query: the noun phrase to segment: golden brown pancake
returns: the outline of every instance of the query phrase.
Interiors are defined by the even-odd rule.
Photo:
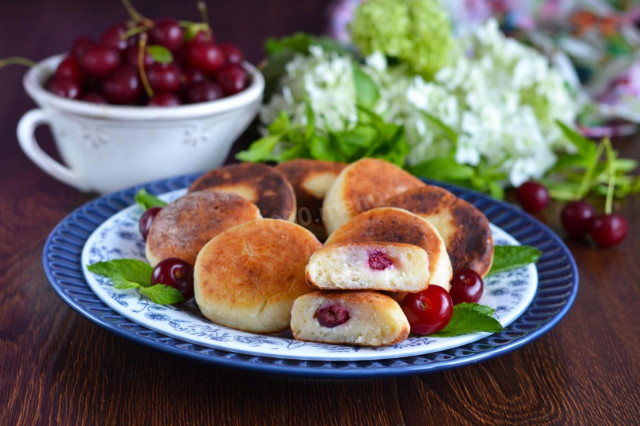
[[[425,185],[422,181],[393,164],[383,160],[367,158],[355,162],[345,168],[340,174],[327,193],[323,205],[322,217],[328,234],[330,234],[343,224],[363,211],[385,205],[386,201],[393,196],[409,189]]]
[[[312,233],[298,225],[288,221],[269,219],[259,219],[232,228],[216,236],[202,249],[195,262],[194,277],[195,300],[204,316],[215,323],[242,330],[259,333],[277,332],[288,328],[291,317],[291,307],[297,297],[311,291],[305,280],[305,267],[310,257],[322,245]]]
[[[409,190],[390,199],[388,205],[408,210],[422,217],[428,221],[438,230],[444,241],[454,270],[466,267],[472,269],[484,277],[490,269],[492,261],[494,248],[489,222],[483,213],[469,203],[457,197],[445,189],[431,185]]]
[[[146,256],[152,267],[165,258],[178,257],[193,265],[200,249],[214,236],[227,229],[245,222],[260,218],[259,210],[255,205],[237,195],[219,191],[198,191],[186,194],[163,207],[153,220],[146,240]]]
[[[295,193],[297,204],[297,223],[312,231],[320,240],[324,240],[326,236],[321,213],[323,200],[328,190],[342,170],[346,167],[346,164],[326,161],[306,159],[296,159],[278,164],[274,168],[284,175],[291,184]]]
[[[343,225],[331,234],[325,244],[344,243],[391,242],[411,244],[421,247],[427,252],[429,259],[430,284],[438,285],[448,290],[450,286],[450,282],[452,275],[452,268],[444,242],[435,228],[424,219],[406,210],[396,208],[382,207],[363,212]]]
[[[382,346],[395,344],[405,340],[408,336],[410,329],[409,323],[404,313],[396,301],[385,295],[371,291],[318,291],[300,296],[294,303],[292,310],[291,329],[295,338],[301,340],[337,344],[345,344],[363,346]]]
[[[290,220],[295,220],[296,212],[296,200],[292,186],[282,174],[267,165],[255,163],[242,163],[222,167],[205,173],[193,182],[189,188],[189,192],[200,190],[218,190],[237,194],[258,206],[263,217]]]

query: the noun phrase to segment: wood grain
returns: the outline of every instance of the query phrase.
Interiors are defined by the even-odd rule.
[[[42,248],[49,232],[66,214],[94,197],[71,189],[44,174],[23,155],[16,142],[15,129],[20,115],[34,106],[20,86],[23,68],[0,69],[0,348],[0,424],[14,425],[53,424],[121,425],[126,424],[330,425],[517,424],[638,424],[640,377],[640,275],[636,273],[640,251],[640,197],[632,197],[619,207],[630,221],[630,233],[620,246],[601,250],[581,242],[566,240],[580,268],[580,290],[572,310],[554,329],[518,351],[477,364],[440,373],[380,380],[303,380],[225,369],[159,352],[116,336],[96,326],[68,307],[54,292],[45,278],[41,260]],[[125,17],[119,2],[32,0],[0,3],[0,58],[17,54],[37,59],[65,50],[79,34],[99,35],[94,32]],[[325,25],[323,12],[329,0],[315,2],[241,0],[233,2],[208,2],[219,40],[236,40],[254,63],[262,59],[261,43],[267,36],[287,34],[297,30],[320,32]],[[144,13],[197,19],[195,3],[143,0],[134,2]],[[640,159],[640,136],[614,141],[622,155]],[[562,235],[557,218],[561,206],[555,204],[539,218]],[[54,151],[47,129],[38,130],[46,150]]]

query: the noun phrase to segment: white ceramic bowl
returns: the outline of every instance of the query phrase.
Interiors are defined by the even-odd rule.
[[[27,112],[20,120],[17,131],[19,143],[27,156],[37,165],[52,176],[83,191],[112,192],[141,183],[183,174],[205,171],[220,166],[226,158],[233,143],[255,117],[262,101],[264,78],[256,68],[247,63],[243,64],[252,79],[249,87],[236,95],[210,102],[173,107],[140,107],[101,105],[67,99],[54,95],[42,87],[65,55],[58,55],[42,61],[25,75],[23,82],[26,91],[40,107]],[[50,125],[60,155],[65,164],[60,163],[45,153],[39,146],[34,136],[35,127],[42,124]]]

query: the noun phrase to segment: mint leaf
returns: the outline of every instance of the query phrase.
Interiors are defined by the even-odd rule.
[[[151,45],[146,48],[148,52],[155,62],[161,63],[163,64],[167,64],[173,61],[173,57],[169,49],[163,46],[159,45]]]
[[[495,246],[492,267],[487,275],[495,274],[537,262],[542,252],[534,247],[525,245],[519,246]]]
[[[378,87],[371,77],[366,73],[357,65],[353,64],[352,68],[353,72],[353,79],[355,87],[356,99],[356,104],[368,108],[373,108],[379,99],[380,94]]]
[[[176,288],[162,284],[157,284],[147,287],[143,287],[139,289],[140,293],[147,297],[155,303],[164,305],[169,304],[173,304],[183,302],[184,298],[180,292]]]
[[[249,149],[237,153],[236,156],[238,160],[250,162],[258,162],[269,161],[271,154],[276,147],[281,138],[277,135],[268,135],[252,143]]]
[[[86,266],[90,272],[110,278],[113,282],[116,289],[124,289],[142,287],[149,287],[153,268],[146,262],[136,259],[114,259],[106,262],[99,262]]]
[[[493,333],[501,331],[503,327],[496,319],[491,316],[495,310],[490,307],[473,303],[463,303],[453,306],[453,314],[451,320],[447,326],[437,333],[432,334],[433,337],[451,337],[476,332],[489,332]]]
[[[135,196],[135,201],[142,209],[144,211],[151,207],[164,207],[167,203],[154,195],[150,194],[142,187]]]
[[[450,181],[464,180],[472,178],[474,175],[474,171],[473,167],[466,165],[457,163],[454,158],[446,157],[438,157],[410,167],[409,170],[412,174],[435,180]]]

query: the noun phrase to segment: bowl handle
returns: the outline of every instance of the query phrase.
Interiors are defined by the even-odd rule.
[[[41,149],[35,138],[35,129],[40,125],[44,124],[51,125],[52,119],[51,113],[43,109],[32,109],[23,115],[18,124],[17,129],[17,135],[20,146],[29,159],[32,161],[44,171],[55,178],[69,185],[84,191],[89,190],[87,184],[83,182],[79,175],[68,167],[55,160]]]

